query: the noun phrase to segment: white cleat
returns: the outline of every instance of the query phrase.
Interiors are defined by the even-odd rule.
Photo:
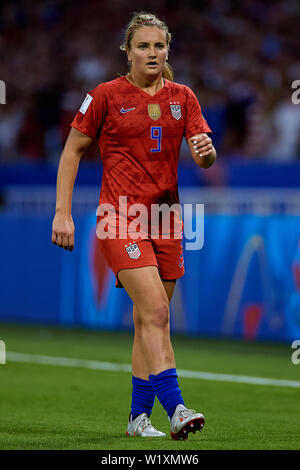
[[[196,429],[197,430],[201,431],[204,425],[205,421],[204,417],[201,413],[197,413],[195,410],[187,409],[184,405],[180,404],[176,407],[173,417],[170,421],[171,435],[172,439],[177,440],[181,439],[185,441],[188,437],[188,433],[191,432],[195,433]]]
[[[134,437],[138,436],[143,437],[166,437],[165,433],[159,431],[153,427],[147,413],[143,413],[138,416],[132,421],[131,413],[129,416],[129,421],[126,434]]]

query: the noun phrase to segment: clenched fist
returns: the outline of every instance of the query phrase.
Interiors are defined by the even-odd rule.
[[[57,245],[64,248],[66,250],[72,251],[74,247],[74,236],[75,228],[73,220],[71,214],[67,214],[63,212],[58,211],[55,215],[52,226],[52,242]]]

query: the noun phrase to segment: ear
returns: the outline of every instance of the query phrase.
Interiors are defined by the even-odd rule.
[[[128,49],[126,49],[127,54],[128,62],[131,62],[132,61],[131,54],[130,50]]]

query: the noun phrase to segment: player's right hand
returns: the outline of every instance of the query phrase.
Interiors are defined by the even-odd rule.
[[[62,212],[56,212],[55,216],[53,220],[52,229],[52,242],[57,245],[64,248],[66,250],[72,251],[74,247],[74,236],[75,228],[73,220],[71,214],[67,214]]]

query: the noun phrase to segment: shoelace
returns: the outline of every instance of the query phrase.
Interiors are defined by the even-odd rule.
[[[196,413],[196,411],[191,409],[186,409],[182,410],[178,413],[182,416],[185,417],[189,416],[190,413]]]
[[[149,418],[147,417],[146,417],[142,419],[139,425],[139,427],[142,427],[144,429],[149,426],[153,428],[153,427]]]

